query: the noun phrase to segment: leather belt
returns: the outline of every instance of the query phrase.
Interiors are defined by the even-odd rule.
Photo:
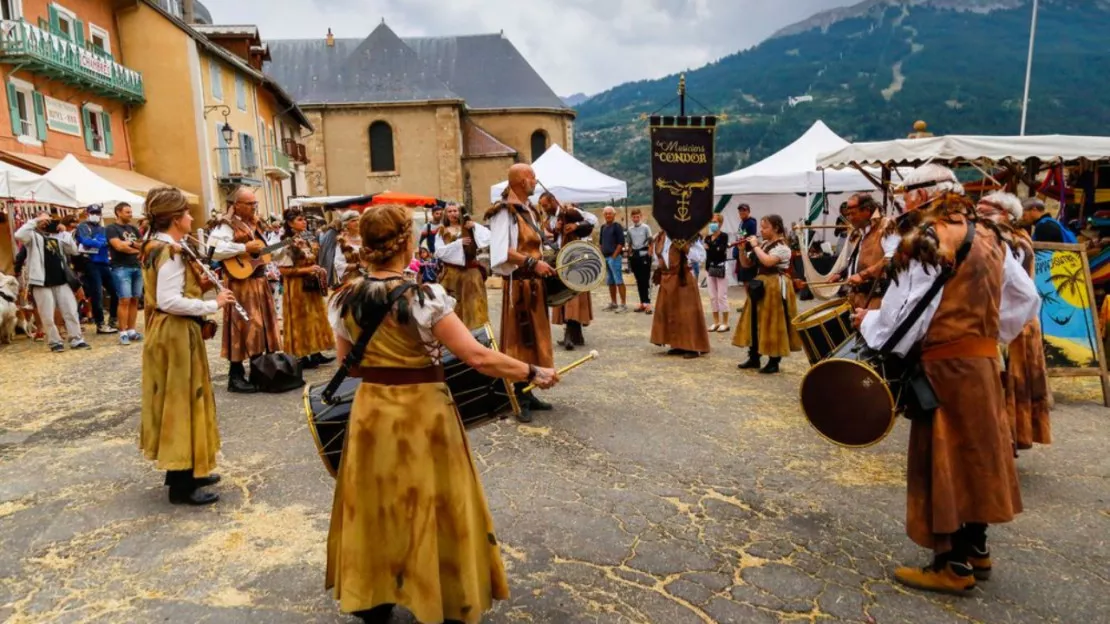
[[[952,359],[975,358],[997,358],[999,354],[999,345],[997,340],[992,338],[971,337],[924,348],[921,357],[922,361],[935,361]]]
[[[438,365],[420,368],[380,367],[353,367],[348,372],[349,376],[362,378],[363,382],[389,386],[395,386],[437,383],[442,383],[445,379],[443,367]]]

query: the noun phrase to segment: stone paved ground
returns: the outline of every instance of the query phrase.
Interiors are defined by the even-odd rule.
[[[487,616],[487,622],[835,622],[1106,622],[1110,598],[1110,412],[1100,407],[1097,383],[1089,380],[1058,382],[1054,445],[1024,453],[1019,462],[1027,511],[1012,525],[991,529],[996,565],[994,579],[966,598],[936,597],[904,590],[889,581],[896,563],[928,560],[902,533],[905,421],[878,447],[849,451],[826,444],[808,428],[797,407],[797,389],[806,364],[800,356],[787,360],[784,374],[769,379],[735,370],[741,354],[723,333],[713,337],[713,355],[693,362],[666,357],[647,342],[649,318],[601,313],[586,335],[604,359],[572,374],[548,396],[559,408],[524,427],[506,421],[470,433],[508,564],[514,597]],[[241,397],[216,392],[224,441],[222,503],[204,510],[169,506],[158,475],[136,450],[141,350],[96,338],[93,352],[52,355],[24,341],[0,351],[0,622],[346,622],[322,588],[326,531],[333,483],[316,456],[297,394]],[[209,344],[218,386],[226,382],[226,367]]]

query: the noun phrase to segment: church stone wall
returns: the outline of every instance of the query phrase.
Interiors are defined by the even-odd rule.
[[[469,183],[470,196],[467,198],[464,191],[463,201],[467,204],[472,216],[479,220],[491,204],[490,199],[490,187],[507,179],[508,170],[515,162],[513,155],[500,157],[470,158],[463,160],[465,182]]]
[[[462,196],[461,145],[458,109],[452,105],[426,105],[347,108],[328,109],[322,112],[322,123],[315,122],[317,134],[308,139],[312,161],[310,165],[309,184],[312,194],[345,195],[359,195],[390,191],[432,195],[444,198],[454,198]],[[369,126],[379,120],[389,123],[393,131],[395,171],[390,172],[371,172]],[[315,181],[322,177],[326,191],[318,192]],[[315,170],[326,166],[326,174],[312,175]]]
[[[571,139],[568,135],[569,126],[567,122],[570,117],[564,114],[502,111],[487,112],[479,111],[468,111],[473,121],[500,141],[519,152],[521,162],[531,163],[531,137],[536,130],[544,130],[548,136],[548,145],[559,144],[568,152],[572,151]]]
[[[315,132],[300,139],[306,145],[306,155],[309,161],[305,168],[305,186],[298,186],[298,192],[307,196],[326,196],[330,194],[328,188],[327,164],[325,144],[325,123],[323,114],[315,110],[304,110],[305,115],[315,129]]]

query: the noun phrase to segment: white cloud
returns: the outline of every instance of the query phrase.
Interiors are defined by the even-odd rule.
[[[264,39],[324,37],[329,26],[337,37],[365,37],[383,18],[400,37],[486,33],[503,31],[558,94],[595,93],[624,82],[656,78],[700,65],[754,45],[783,27],[826,9],[853,4],[855,0],[534,0],[527,2],[519,0],[210,0],[206,3],[217,23],[257,24]]]

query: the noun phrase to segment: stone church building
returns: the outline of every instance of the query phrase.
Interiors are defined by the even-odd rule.
[[[310,163],[306,175],[309,195],[361,195],[391,190],[461,201],[478,213],[489,204],[489,187],[505,179],[506,171],[514,162],[531,162],[556,142],[571,152],[574,112],[556,95],[509,40],[501,34],[448,37],[399,38],[383,21],[365,40],[328,37],[315,40],[270,40],[272,62],[266,70],[293,96],[317,130],[305,139]]]

